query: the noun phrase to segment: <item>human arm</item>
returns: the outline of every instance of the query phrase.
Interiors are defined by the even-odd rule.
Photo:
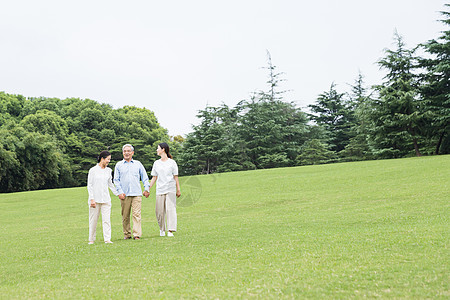
[[[148,175],[143,165],[141,163],[139,170],[140,176],[144,186],[144,191],[149,192],[150,187],[149,184],[149,180]],[[146,197],[148,197],[147,195]]]
[[[152,178],[149,185],[149,189],[151,189],[151,188],[155,183],[157,179],[157,176],[152,176]]]
[[[179,182],[178,175],[174,175],[174,179],[176,183],[176,196],[179,197],[181,196],[181,191]]]
[[[95,205],[94,194],[94,180],[93,169],[89,170],[87,182],[87,186],[89,197],[90,206],[95,208],[96,204]]]
[[[119,162],[114,169],[114,184],[117,190],[119,199],[124,200],[126,196],[121,187],[120,175],[120,167]]]
[[[173,173],[174,179],[176,183],[176,196],[179,197],[181,196],[181,191],[178,176],[178,167],[176,162],[174,161],[173,169]]]

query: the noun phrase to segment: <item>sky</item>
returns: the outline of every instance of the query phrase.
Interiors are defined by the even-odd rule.
[[[0,2],[0,91],[27,97],[87,98],[119,108],[128,105],[147,108],[153,111],[159,122],[172,135],[185,135],[192,131],[192,124],[198,124],[197,112],[207,106],[217,106],[223,103],[231,107],[261,90],[268,90],[267,50],[278,72],[284,72],[280,90],[288,90],[283,99],[305,109],[335,82],[338,92],[348,92],[361,71],[367,86],[380,83],[385,73],[376,63],[382,57],[386,48],[395,49],[393,38],[396,29],[409,48],[440,36],[440,32],[447,29],[439,20],[446,0],[326,0],[316,1],[286,0],[232,0],[224,1],[202,0],[180,0],[164,1],[142,0],[119,1],[115,0],[67,0],[17,0]]]

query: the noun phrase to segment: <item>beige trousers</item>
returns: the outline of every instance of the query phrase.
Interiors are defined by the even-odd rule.
[[[94,208],[89,205],[89,241],[96,241],[96,229],[100,213],[101,211],[102,217],[102,221],[103,233],[104,241],[111,241],[111,224],[110,220],[111,210],[111,203],[96,203],[96,207]]]
[[[177,229],[176,201],[176,193],[166,193],[168,194],[156,195],[156,210],[155,208],[157,220],[161,231],[171,231],[175,232]],[[166,215],[167,217],[167,228],[165,223]]]
[[[141,224],[141,208],[142,196],[128,196],[123,200],[121,200],[122,215],[123,229],[124,237],[131,237],[130,213],[132,209],[133,225],[133,237],[141,237],[142,233]]]

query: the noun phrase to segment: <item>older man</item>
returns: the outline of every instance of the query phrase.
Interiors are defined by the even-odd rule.
[[[131,144],[126,144],[122,147],[123,155],[123,160],[116,164],[114,172],[114,183],[119,193],[119,198],[121,202],[123,227],[124,239],[131,239],[130,212],[132,209],[133,225],[133,236],[135,240],[139,240],[142,234],[141,223],[141,209],[142,195],[144,195],[147,199],[149,195],[149,181],[148,176],[144,167],[139,161],[132,159],[134,152],[134,148]],[[140,183],[141,179],[144,185],[144,191],[142,194],[142,189]]]

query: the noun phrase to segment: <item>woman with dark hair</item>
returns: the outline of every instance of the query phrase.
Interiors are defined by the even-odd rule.
[[[160,236],[165,236],[165,232],[168,231],[167,236],[174,237],[173,232],[177,231],[176,199],[176,197],[181,196],[180,186],[178,178],[178,167],[176,163],[172,158],[169,147],[167,143],[159,143],[157,150],[157,155],[161,157],[160,159],[154,162],[151,173],[152,177],[150,184],[150,189],[156,181],[156,208],[155,206],[157,220],[160,228]],[[166,224],[166,217],[167,219],[167,227]]]
[[[107,151],[102,151],[98,157],[98,164],[89,170],[88,177],[87,187],[89,195],[89,244],[93,244],[96,238],[96,229],[100,211],[102,215],[103,233],[105,243],[111,243],[111,224],[110,220],[111,208],[111,200],[108,188],[117,196],[119,194],[116,188],[112,182],[112,170],[107,166],[111,159],[111,154]]]

